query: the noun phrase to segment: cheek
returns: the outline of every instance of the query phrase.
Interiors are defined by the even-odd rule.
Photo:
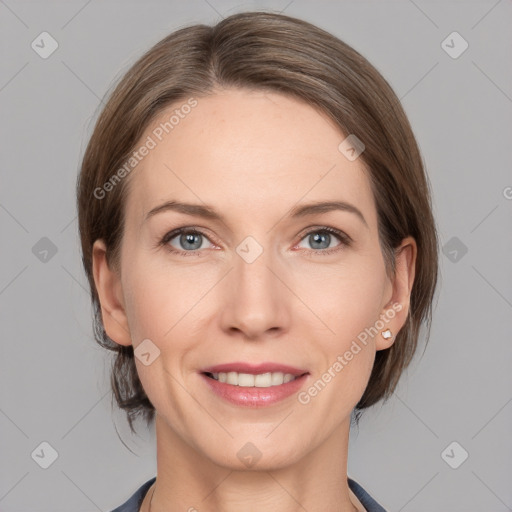
[[[190,268],[170,264],[160,257],[134,256],[123,270],[125,277],[123,284],[126,310],[134,347],[144,339],[149,337],[163,352],[172,340],[173,351],[179,349],[179,344],[187,345],[187,335],[190,339],[190,326],[201,323],[202,308],[206,302],[204,297],[218,280],[218,276],[210,271],[199,271],[198,267]]]
[[[321,390],[322,397],[317,403],[318,408],[332,408],[332,419],[334,423],[340,419],[346,417],[361,398],[368,384],[375,358],[375,337],[368,334],[380,315],[380,299],[382,291],[378,278],[358,275],[349,280],[341,278],[329,284],[323,298],[317,297],[317,304],[323,299],[323,317],[330,329],[325,337],[317,338],[317,349],[321,346],[321,352],[318,378],[313,384],[314,389],[305,390],[312,397]],[[324,387],[329,390],[324,393]]]
[[[342,389],[349,402],[357,402],[362,395],[369,379],[375,358],[375,336],[380,335],[373,329],[381,314],[382,300],[386,285],[386,278],[384,266],[376,257],[366,259],[362,258],[354,258],[353,263],[338,267],[335,272],[313,276],[307,287],[302,289],[303,297],[308,297],[307,302],[327,327],[323,330],[327,335],[316,339],[326,358],[322,362],[322,372],[327,372],[326,379],[330,379],[334,384],[332,389]]]
[[[146,365],[136,357],[135,362],[139,378],[146,393],[157,410],[165,411],[170,407],[180,416],[177,400],[180,392],[176,391],[175,380],[182,381],[181,368],[186,351],[187,337],[182,332],[192,312],[187,313],[191,308],[190,302],[194,299],[188,291],[197,288],[192,284],[188,290],[175,270],[157,268],[153,262],[135,255],[123,269],[124,275],[123,289],[125,294],[125,308],[134,349],[144,340],[149,339],[158,349],[158,356],[154,358],[153,345],[148,345],[152,362]]]
[[[329,270],[319,269],[307,273],[308,279],[298,286],[298,294],[303,300],[325,323],[340,341],[352,339],[366,328],[375,323],[381,311],[383,294],[385,289],[386,281],[384,267],[375,259],[367,261],[354,259],[354,261]]]
[[[123,270],[126,277],[123,282],[123,288],[125,299],[125,306],[134,345],[138,344],[142,339],[146,338],[158,340],[172,327],[174,318],[179,311],[179,300],[186,291],[181,286],[177,287],[177,283],[170,272],[165,273],[153,266],[151,261],[144,261],[133,257]]]

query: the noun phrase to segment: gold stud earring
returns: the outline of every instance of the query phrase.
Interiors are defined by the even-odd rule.
[[[393,337],[393,335],[389,328],[386,330],[381,332],[382,337],[385,339],[389,339]]]

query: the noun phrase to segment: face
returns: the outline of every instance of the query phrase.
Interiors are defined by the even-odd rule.
[[[107,334],[117,342],[148,353],[145,364],[136,356],[137,370],[146,393],[170,433],[210,461],[225,467],[244,466],[237,454],[249,441],[262,453],[260,467],[279,467],[299,460],[349,424],[351,412],[367,387],[376,351],[388,348],[395,338],[385,339],[379,333],[389,328],[395,335],[406,320],[415,246],[398,259],[396,280],[387,277],[378,237],[376,206],[361,158],[350,162],[337,148],[346,136],[325,116],[304,103],[280,94],[231,89],[197,99],[197,104],[167,133],[157,130],[181,104],[165,110],[145,132],[141,144],[150,136],[156,143],[131,174],[119,275],[109,270],[102,257],[102,241],[95,243],[94,270]],[[230,363],[287,365],[297,370],[297,380],[270,387],[257,388],[214,382],[202,372],[209,368]],[[197,205],[198,209],[177,207],[157,208],[170,202]],[[310,207],[318,203],[331,203],[331,207]]]

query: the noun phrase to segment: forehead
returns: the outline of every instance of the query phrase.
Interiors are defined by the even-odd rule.
[[[330,200],[348,200],[364,211],[369,224],[375,221],[374,204],[369,182],[361,158],[350,162],[337,148],[346,136],[325,114],[303,102],[282,94],[238,89],[229,89],[204,97],[194,98],[197,103],[193,108],[182,108],[187,102],[187,98],[163,110],[148,127],[140,142],[151,140],[154,147],[147,152],[130,176],[127,213],[141,219],[153,207],[169,199],[208,203],[221,211],[261,215],[285,211],[301,201]]]

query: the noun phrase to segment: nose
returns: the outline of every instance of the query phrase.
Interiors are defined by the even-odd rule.
[[[224,281],[221,300],[222,311],[220,315],[221,328],[230,336],[237,335],[243,339],[256,340],[270,336],[274,336],[288,330],[290,316],[290,303],[293,297],[286,285],[287,278],[285,268],[276,255],[266,249],[253,260],[254,254],[247,256],[242,247],[241,251],[234,254],[233,263],[233,268]],[[254,252],[254,247],[249,246],[250,250]]]

